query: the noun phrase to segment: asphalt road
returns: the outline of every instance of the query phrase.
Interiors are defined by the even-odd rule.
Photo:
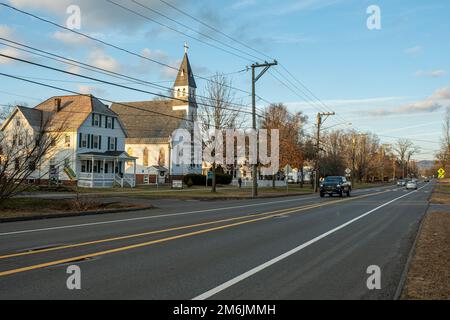
[[[269,199],[222,201],[186,201],[174,200],[154,201],[158,209],[138,212],[20,222],[0,224],[0,299],[393,299],[398,286],[421,219],[426,211],[432,188],[431,184],[419,184],[418,191],[408,191],[393,186],[376,189],[354,191],[351,198],[320,198],[315,195]],[[78,265],[81,270],[81,290],[69,290],[65,284],[69,276],[66,272],[69,265]],[[379,266],[381,271],[381,290],[368,290],[366,283],[368,276],[366,269],[372,265]]]

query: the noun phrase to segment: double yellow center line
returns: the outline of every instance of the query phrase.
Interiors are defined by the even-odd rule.
[[[151,231],[147,232],[86,242],[67,245],[49,248],[37,251],[31,251],[4,255],[0,256],[0,260],[17,257],[74,248],[135,238],[151,235],[194,228],[199,227],[212,225],[227,222],[234,222],[232,223],[191,232],[163,238],[107,250],[96,252],[78,256],[29,266],[0,272],[0,276],[4,276],[47,267],[95,257],[134,249],[183,238],[185,238],[221,230],[247,224],[269,219],[278,216],[288,214],[301,212],[315,208],[327,206],[352,200],[355,200],[384,193],[389,191],[383,191],[379,192],[345,199],[291,208],[256,214],[247,215],[231,218],[183,226]],[[239,220],[249,219],[244,221]]]

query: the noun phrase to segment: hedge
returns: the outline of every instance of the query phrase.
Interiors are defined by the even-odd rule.
[[[188,174],[183,177],[183,183],[187,185],[190,178],[193,184],[194,185],[201,186],[205,186],[206,184],[206,176],[199,174]],[[227,185],[231,184],[233,178],[232,175],[226,174],[216,173],[216,183],[218,184]],[[208,182],[208,185],[211,186],[212,184],[211,178]]]

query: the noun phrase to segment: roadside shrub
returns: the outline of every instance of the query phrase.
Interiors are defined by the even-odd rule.
[[[189,181],[190,179],[192,183],[191,187],[192,185],[201,186],[205,186],[207,177],[203,175],[199,174],[188,174],[183,177],[183,181],[189,188]],[[216,183],[219,184],[223,185],[227,185],[231,184],[233,178],[232,175],[220,173],[216,173]],[[208,180],[208,186],[212,185],[212,179]]]
[[[217,184],[227,185],[231,184],[233,178],[232,175],[228,174],[216,173],[216,180]]]
[[[193,185],[200,186],[204,186],[206,183],[206,176],[199,174],[188,174],[184,176],[183,179],[184,184],[188,185],[189,181],[190,179],[192,183],[191,187]]]

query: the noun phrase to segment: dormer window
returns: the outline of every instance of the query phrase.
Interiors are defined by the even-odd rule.
[[[113,122],[112,117],[108,117],[107,120],[107,128],[112,129],[112,120]]]

